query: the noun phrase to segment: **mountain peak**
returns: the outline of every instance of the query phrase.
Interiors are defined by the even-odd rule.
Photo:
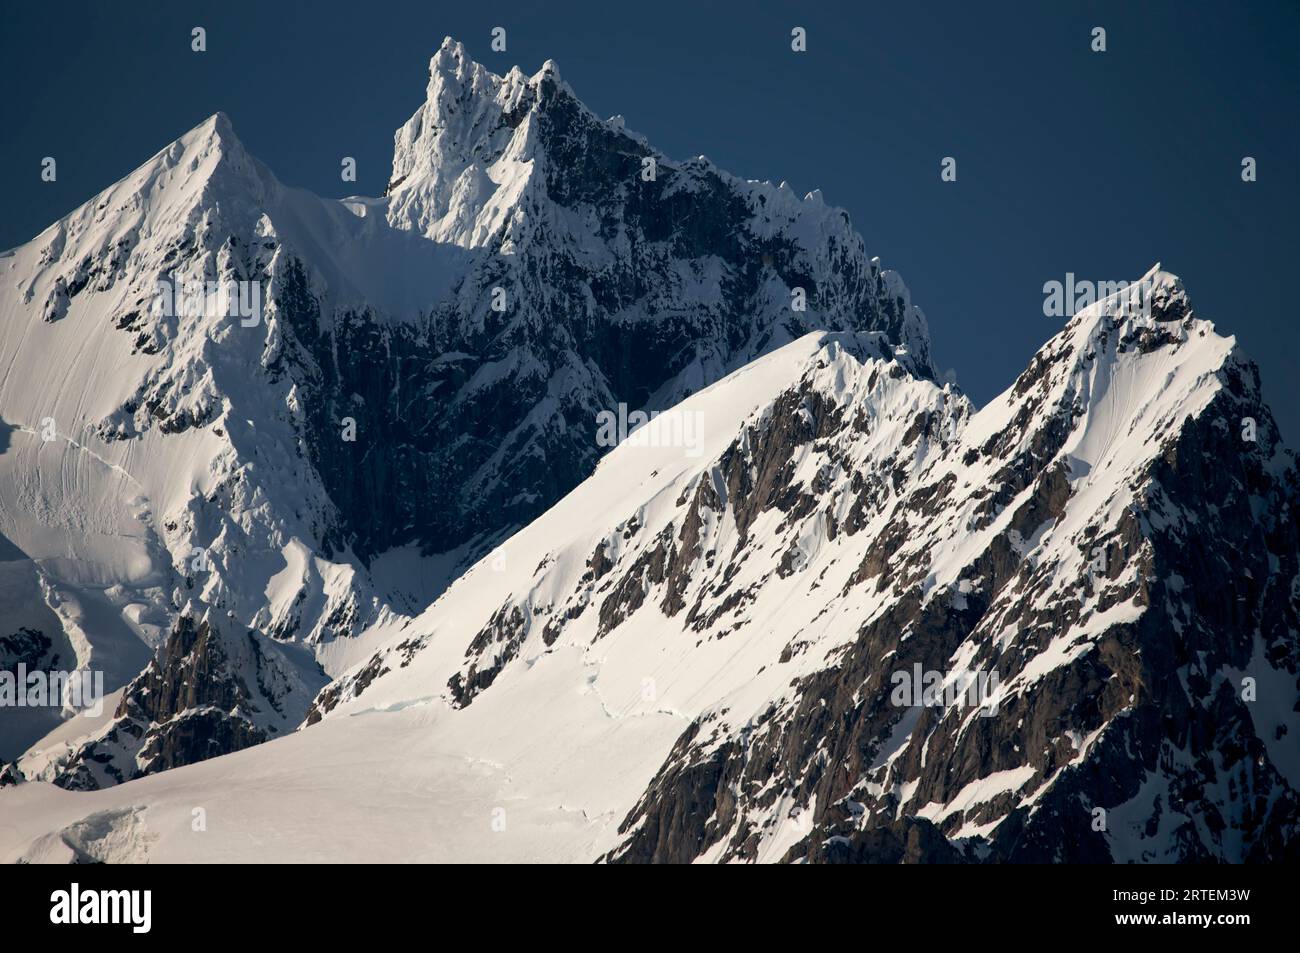
[[[25,247],[33,258],[30,275],[22,284],[23,300],[42,299],[44,320],[57,321],[67,314],[71,300],[87,283],[87,272],[98,259],[112,259],[112,267],[97,273],[96,285],[105,291],[116,284],[116,277],[125,277],[128,252],[137,262],[147,257],[146,248],[161,249],[194,229],[197,209],[217,208],[227,216],[259,209],[279,194],[280,185],[268,168],[249,154],[238,138],[229,117],[219,110],[164,147],[118,182],[104,190],[56,222]],[[131,282],[116,285],[123,294]]]
[[[435,55],[435,61],[440,57],[445,56],[462,60],[467,58],[466,50],[463,44],[450,35],[445,35]]]
[[[196,127],[194,131],[203,131],[213,136],[229,139],[235,139],[232,121],[224,111],[218,110],[211,115]]]
[[[561,77],[559,67],[555,60],[548,58],[542,65],[541,69],[532,77],[532,82],[539,82],[541,79],[549,77],[557,82],[561,82]]]
[[[158,175],[165,170],[181,170],[188,189],[232,187],[263,197],[278,186],[278,182],[267,167],[250,154],[235,132],[232,121],[225,112],[218,110],[160,151],[128,177],[127,182],[143,177],[151,182],[171,177]]]
[[[431,99],[435,89],[450,84],[459,86],[476,80],[499,79],[488,70],[469,56],[463,44],[447,36],[431,59],[429,66],[429,90]]]
[[[1184,321],[1195,322],[1184,335],[1193,327],[1203,335],[1210,332],[1213,338],[1213,323],[1196,317],[1182,280],[1176,275],[1162,269],[1160,263],[1156,263],[1137,280],[1095,284],[1089,289],[1094,300],[1079,307],[1064,333],[1079,346],[1089,347],[1086,342],[1100,334],[1107,334],[1116,326],[1128,322],[1131,326],[1151,329]],[[1077,289],[1066,288],[1067,297]]]
[[[217,111],[196,126],[159,154],[180,165],[196,168],[205,165],[210,178],[232,176],[240,180],[243,185],[262,193],[275,184],[276,180],[268,168],[250,154],[235,132],[232,121],[224,111]],[[181,151],[177,156],[178,145]]]
[[[626,128],[621,116],[605,121],[584,105],[549,58],[529,77],[516,66],[501,77],[470,59],[463,45],[447,37],[432,59],[426,101],[396,133],[392,175],[386,193],[389,224],[443,243],[469,248],[493,247],[516,255],[534,237],[553,254],[562,247],[578,262],[609,246],[611,229],[643,236],[638,248],[664,243],[678,259],[724,258],[735,273],[762,277],[743,308],[787,315],[760,347],[775,347],[810,329],[839,330],[872,326],[906,348],[921,376],[933,377],[925,318],[898,277],[870,259],[846,212],[826,203],[819,190],[802,197],[787,184],[745,182],[703,158],[675,161]],[[677,302],[687,308],[713,297],[717,289],[700,287],[693,301]],[[611,312],[627,308],[628,301],[610,301]],[[845,255],[833,269],[825,263]]]
[[[457,172],[474,162],[481,166],[497,157],[515,129],[521,126],[534,107],[550,99],[549,90],[558,87],[573,95],[561,78],[557,63],[548,59],[536,73],[528,76],[515,64],[502,77],[470,57],[463,44],[447,36],[431,59],[425,103],[395,135],[395,151],[389,193],[406,183],[445,167],[456,167]]]

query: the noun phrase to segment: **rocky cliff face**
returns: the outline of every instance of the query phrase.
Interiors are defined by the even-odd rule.
[[[0,720],[0,760],[16,760],[28,746],[56,727],[72,708],[63,697],[46,697],[37,707],[18,707],[17,693],[24,692],[33,673],[49,686],[51,673],[69,672],[79,667],[76,629],[71,635],[64,627],[73,628],[72,620],[58,614],[61,606],[47,604],[47,589],[41,568],[4,537],[0,535],[0,605],[5,609],[0,625],[0,693],[3,716]],[[11,764],[0,776],[13,776],[16,769]],[[63,692],[56,690],[54,696],[62,696]]]
[[[110,722],[75,747],[66,758],[45,769],[42,778],[72,790],[91,790],[246,748],[293,730],[302,721],[309,702],[327,680],[305,654],[232,624],[218,624],[210,614],[201,619],[183,614],[156,656],[143,673],[127,685]]]

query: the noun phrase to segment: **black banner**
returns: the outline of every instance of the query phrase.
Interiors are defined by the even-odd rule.
[[[126,941],[257,939],[376,939],[445,915],[465,924],[480,916],[495,923],[500,916],[547,933],[571,930],[577,916],[587,925],[630,918],[648,929],[668,929],[661,918],[684,916],[681,900],[690,896],[692,935],[712,927],[734,942],[737,923],[763,940],[775,917],[788,924],[791,917],[914,933],[918,945],[949,942],[966,930],[976,939],[1012,941],[1131,935],[1179,942],[1194,932],[1226,942],[1251,936],[1251,931],[1290,928],[1295,913],[1284,909],[1292,871],[1281,867],[870,867],[835,872],[679,872],[667,875],[589,868],[542,872],[470,866],[453,871],[412,866],[113,866],[11,867],[0,873],[4,934],[9,941],[35,933]],[[755,916],[736,916],[745,907]],[[715,904],[719,917],[707,916]]]

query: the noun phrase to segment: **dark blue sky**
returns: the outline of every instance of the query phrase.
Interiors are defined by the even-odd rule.
[[[530,74],[550,57],[582,98],[601,115],[619,114],[667,154],[680,158],[703,153],[734,174],[822,189],[828,202],[847,208],[873,253],[901,273],[930,320],[936,358],[980,404],[1008,385],[1062,319],[1043,316],[1043,283],[1070,273],[1097,280],[1134,279],[1157,260],[1184,278],[1198,312],[1237,337],[1261,365],[1267,394],[1291,444],[1300,447],[1300,381],[1291,368],[1300,338],[1294,304],[1299,200],[1300,4],[1288,2],[753,3],[334,3],[227,3],[62,3],[3,13],[0,28],[0,249],[22,243],[218,109],[228,112],[243,143],[285,182],[328,195],[381,193],[388,176],[393,132],[422,102],[428,58],[448,33],[498,73],[517,63]],[[338,164],[345,154],[358,158],[358,184],[341,183]],[[792,54],[788,35],[795,24],[808,28],[808,53]],[[950,154],[958,160],[958,182],[940,182],[939,161]],[[1258,182],[1242,184],[1239,165],[1246,154],[1258,159]],[[58,183],[39,182],[40,159],[58,158]],[[190,28],[207,28],[208,53],[190,52]],[[508,29],[507,53],[490,51],[490,29]],[[1090,30],[1106,27],[1108,52],[1090,52]]]

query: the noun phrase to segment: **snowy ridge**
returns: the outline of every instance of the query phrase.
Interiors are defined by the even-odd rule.
[[[391,655],[421,659],[387,679],[370,682],[341,711],[386,705],[389,690],[400,698],[433,681],[453,705],[465,705],[475,692],[445,688],[454,677],[467,682],[466,668],[493,669],[505,654],[531,666],[539,657],[573,644],[585,649],[600,641],[599,657],[612,654],[620,644],[645,644],[649,637],[629,623],[640,604],[648,561],[665,562],[663,542],[678,542],[688,523],[694,561],[678,560],[672,601],[688,634],[674,638],[684,648],[701,639],[716,643],[713,662],[692,659],[691,684],[723,678],[750,685],[754,672],[736,665],[726,635],[758,620],[781,651],[797,624],[773,611],[796,601],[786,589],[832,585],[804,573],[787,582],[775,563],[783,560],[804,565],[826,541],[821,527],[853,519],[854,499],[844,496],[814,511],[812,493],[793,503],[791,512],[751,513],[757,488],[728,482],[739,458],[753,456],[772,417],[798,407],[806,427],[826,426],[825,417],[871,429],[844,458],[833,445],[784,444],[763,450],[767,463],[808,492],[835,473],[860,472],[883,499],[893,491],[886,477],[917,468],[939,443],[939,434],[909,433],[918,413],[937,413],[954,426],[971,408],[963,396],[913,377],[882,352],[879,337],[814,334],[757,361],[673,408],[672,415],[697,415],[706,436],[697,456],[657,438],[671,426],[671,414],[646,424],[643,445],[632,439],[603,459],[595,474],[526,530],[514,536],[465,574],[447,595],[392,638],[396,645],[361,669],[371,673]],[[681,610],[725,592],[748,593],[746,611],[708,622]],[[516,615],[521,621],[504,642],[489,642],[486,653],[469,646],[475,637]],[[322,708],[335,706],[365,679],[341,679],[327,690]],[[767,549],[761,571],[735,573],[755,549]],[[692,707],[658,695],[648,708],[676,711]],[[640,682],[620,684],[616,696],[636,696]],[[779,529],[791,548],[773,547],[768,537]],[[802,601],[815,617],[822,609],[806,596]],[[429,633],[413,646],[412,631]]]
[[[1205,609],[1170,595],[1171,620],[1151,616],[1153,565],[1164,557],[1169,491],[1153,477],[1186,434],[1226,429],[1220,414],[1239,401],[1258,402],[1257,388],[1240,386],[1252,367],[1206,322],[1194,317],[1178,279],[1152,269],[1153,316],[1129,317],[1118,298],[1084,311],[1044,349],[1012,388],[977,414],[932,388],[891,415],[883,409],[918,383],[889,387],[890,398],[840,418],[877,423],[835,430],[843,457],[821,459],[817,437],[787,459],[789,483],[773,493],[749,428],[730,452],[753,452],[754,482],[772,508],[751,523],[718,457],[695,474],[646,488],[637,512],[604,517],[613,530],[556,549],[553,542],[600,498],[599,481],[632,455],[632,447],[609,456],[594,479],[497,554],[509,566],[514,546],[538,540],[522,557],[533,578],[508,584],[481,564],[377,658],[326,691],[316,708],[352,712],[401,709],[405,697],[469,712],[496,693],[527,697],[521,685],[572,643],[608,718],[673,716],[689,724],[626,820],[611,859],[831,859],[857,849],[880,826],[890,858],[909,826],[928,821],[953,839],[934,838],[930,859],[982,859],[1010,849],[1066,859],[1044,806],[1071,797],[1081,768],[1159,692],[1117,652],[1135,634],[1164,644]],[[1214,811],[1243,833],[1221,838],[1197,802],[1169,802],[1170,771],[1157,767],[1110,806],[1121,820],[1108,837],[1072,849],[1117,860],[1210,856],[1233,860],[1287,848],[1299,761],[1276,742],[1299,727],[1274,701],[1253,731],[1261,754],[1249,783],[1275,792],[1264,820],[1242,813],[1226,777],[1204,786]],[[890,710],[887,675],[920,640],[918,659],[953,680],[990,667],[1002,671],[992,718],[974,709]],[[1292,582],[1296,572],[1294,529],[1276,557],[1275,590],[1288,600],[1283,619],[1270,622],[1274,668],[1248,625],[1220,648],[1240,671],[1280,687],[1297,675]],[[841,353],[805,380],[795,417],[806,417],[814,393],[848,409],[870,368]],[[1260,453],[1246,447],[1247,471],[1293,483],[1266,411],[1256,404],[1236,412],[1258,415]],[[1094,686],[1104,718],[1091,724],[1067,686],[1100,666],[1114,673]],[[711,795],[719,808],[679,831],[681,798]],[[524,710],[507,730],[548,736],[546,712]],[[1140,807],[1181,818],[1153,837]],[[1041,752],[1024,745],[1026,720],[1048,740]],[[896,492],[873,492],[873,473],[892,473]],[[805,759],[774,770],[765,750]],[[1221,696],[1195,703],[1191,693],[1162,703],[1221,705]],[[1001,731],[1006,746],[973,758]],[[826,505],[804,509],[796,488]],[[711,786],[686,795],[702,770]],[[854,730],[836,731],[838,705]],[[900,447],[913,466],[894,472]],[[890,415],[911,429],[879,427]],[[1091,814],[1082,811],[1074,826],[1086,831]],[[844,770],[862,758],[857,781]],[[1149,789],[1167,791],[1153,806]]]

